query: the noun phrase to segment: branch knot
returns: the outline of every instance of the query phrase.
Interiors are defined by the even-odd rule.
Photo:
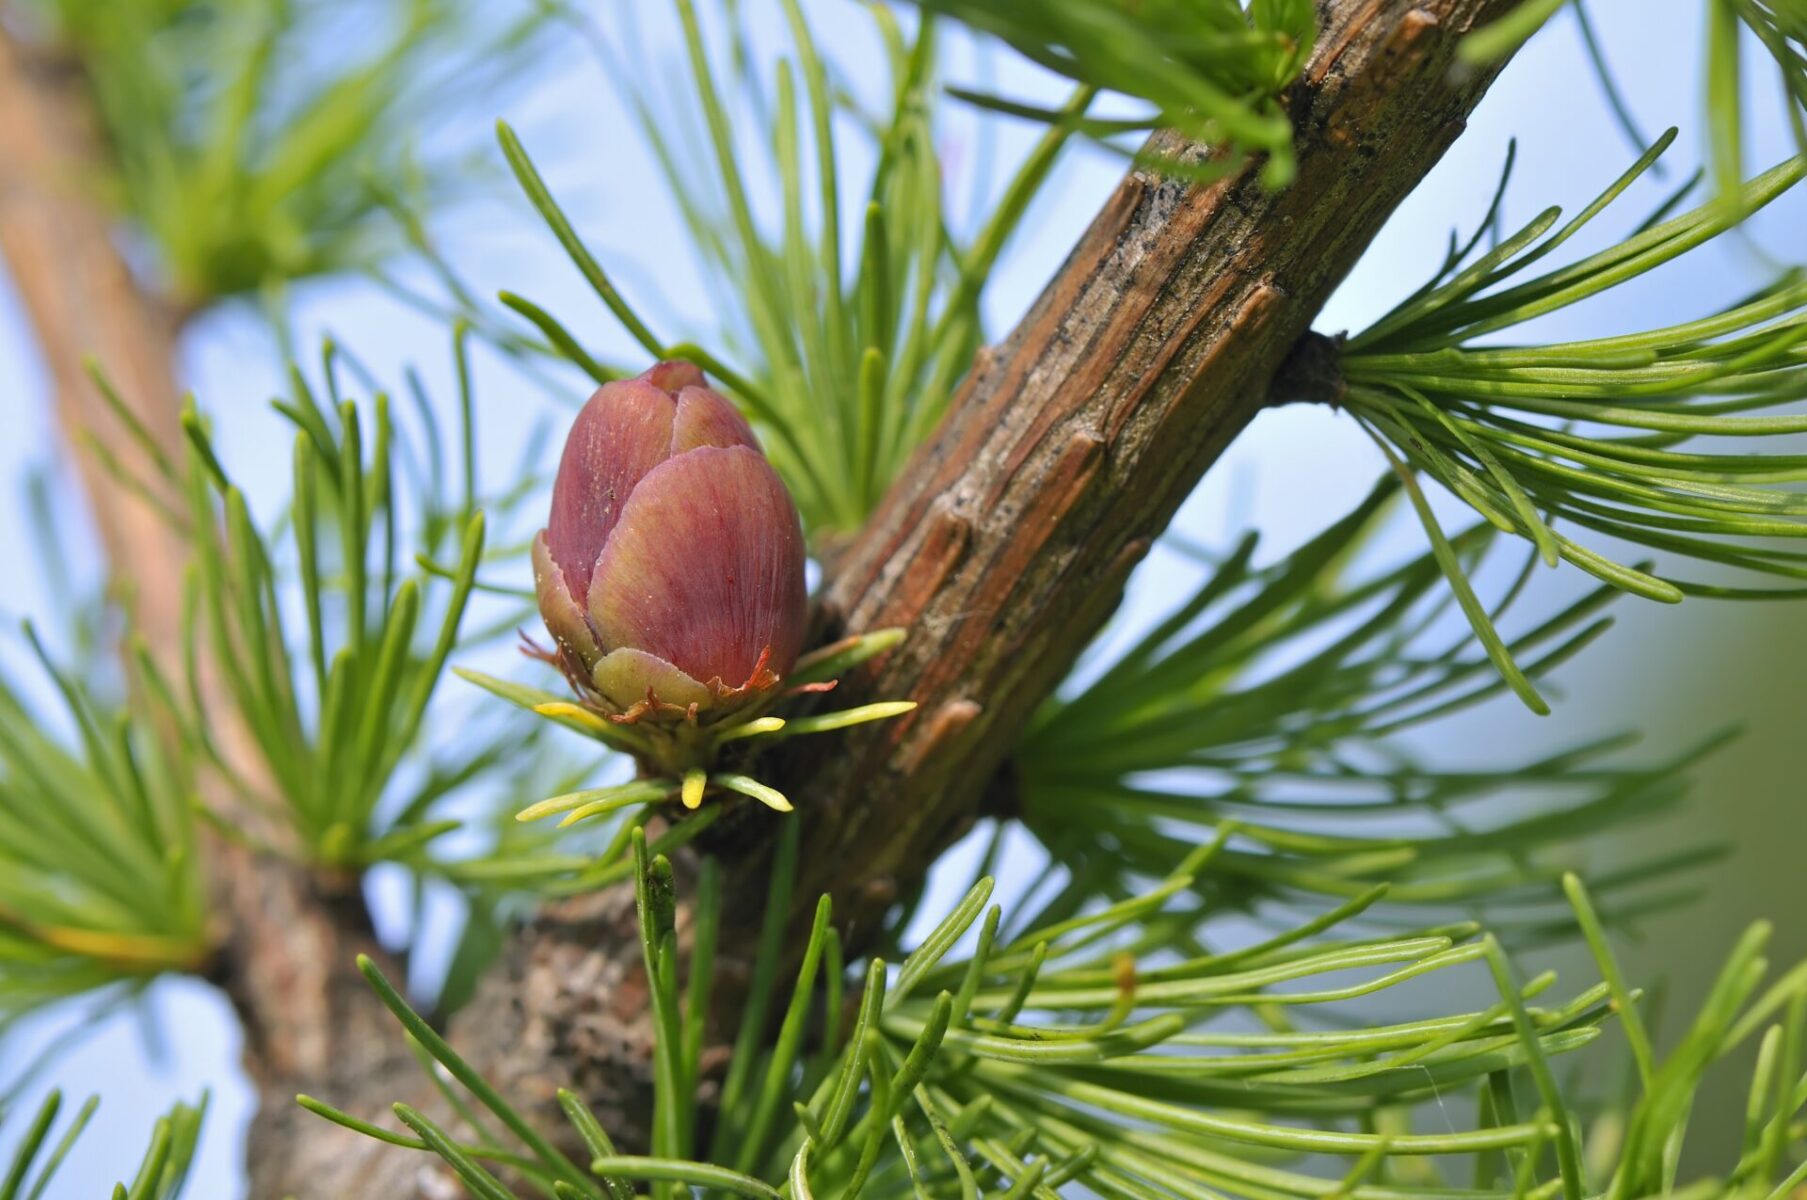
[[[1346,335],[1341,333],[1331,336],[1308,330],[1291,348],[1275,376],[1269,395],[1268,406],[1275,407],[1292,403],[1321,403],[1336,409],[1347,395],[1347,384],[1340,370],[1340,358]]]

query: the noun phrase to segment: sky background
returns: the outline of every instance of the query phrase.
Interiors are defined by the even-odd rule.
[[[1644,729],[1653,755],[1735,722],[1747,735],[1703,770],[1688,816],[1638,839],[1642,846],[1732,837],[1739,853],[1701,876],[1708,902],[1665,919],[1627,954],[1633,976],[1675,975],[1678,1007],[1700,986],[1698,958],[1719,953],[1751,917],[1783,917],[1772,962],[1806,957],[1807,878],[1791,864],[1802,836],[1800,715],[1807,696],[1807,610],[1785,606],[1722,608],[1698,600],[1675,610],[1628,599],[1616,605],[1619,628],[1560,675],[1555,717],[1539,721],[1507,699],[1427,732],[1419,749],[1441,760],[1492,766],[1633,725]],[[1450,225],[1473,226],[1492,192],[1509,137],[1519,136],[1518,165],[1505,208],[1508,227],[1554,202],[1573,212],[1620,172],[1633,155],[1606,109],[1571,20],[1562,16],[1507,69],[1445,161],[1406,203],[1317,323],[1322,331],[1361,328],[1434,270]],[[517,128],[575,223],[658,329],[708,330],[712,301],[634,125],[593,61],[574,43],[555,48],[537,76],[506,96],[474,98],[451,132],[486,147],[490,118],[505,115]],[[69,1164],[53,1195],[98,1196],[135,1161],[155,1111],[210,1087],[212,1107],[190,1195],[206,1200],[239,1195],[241,1140],[252,1097],[237,1067],[237,1032],[228,1006],[206,985],[174,980],[154,987],[146,1010],[98,1021],[20,1101],[27,1108],[52,1083],[74,1096],[103,1093],[86,1154]],[[1374,483],[1383,463],[1350,422],[1323,408],[1295,406],[1263,414],[1182,509],[1179,526],[1196,540],[1220,546],[1251,525],[1263,530],[1265,554],[1279,554],[1342,514]],[[264,402],[281,388],[278,347],[256,313],[231,305],[196,322],[183,344],[183,377],[216,420],[223,453],[262,514],[275,512],[287,482],[290,433]],[[1699,159],[1698,0],[1595,5],[1607,53],[1646,132],[1681,126],[1668,183],[1640,184],[1578,251],[1595,248],[1643,215]],[[502,182],[435,225],[444,251],[483,292],[514,289],[557,314],[586,341],[629,363],[639,357],[525,206]],[[1560,321],[1565,338],[1617,332],[1693,317],[1744,292],[1762,278],[1762,250],[1800,260],[1807,207],[1797,190],[1749,230]],[[77,509],[50,417],[46,377],[4,273],[0,279],[0,563],[33,562],[22,487],[29,472],[52,465],[61,507]],[[446,329],[360,278],[318,282],[296,290],[293,322],[299,347],[334,333],[387,380],[415,364],[437,398],[452,396]],[[999,336],[1030,302],[1120,175],[1120,160],[1082,149],[1038,201],[985,298],[990,332]],[[515,470],[535,414],[570,411],[493,355],[479,351],[477,402],[481,470],[493,489]],[[957,118],[941,148],[951,195],[965,197],[986,165],[1003,175],[1037,131],[1001,122],[988,142]],[[36,570],[0,572],[0,658],[17,674],[24,655],[10,628],[30,616],[57,638],[66,602]],[[858,7],[843,0],[812,0],[808,10],[856,86],[883,86],[877,45]],[[1055,98],[1062,88],[1005,55],[983,56],[956,42],[947,74],[963,83],[987,76],[1005,94]],[[1196,570],[1157,552],[1138,575],[1121,621],[1131,628],[1196,587]],[[1788,152],[1776,108],[1761,95],[1752,100],[1751,165],[1766,166]],[[662,4],[645,4],[646,71],[675,64],[680,50]],[[77,531],[59,549],[79,588],[99,580],[93,544]],[[53,1013],[9,1047],[17,1064],[67,1029],[75,1017]],[[776,5],[753,2],[754,53],[770,55],[782,44]],[[1581,585],[1569,570],[1540,574],[1531,600],[1549,607]],[[394,876],[376,883],[380,921],[398,935]],[[1423,535],[1402,518],[1380,550],[1414,553]],[[1008,861],[1005,890],[1040,871],[1032,855]],[[455,905],[433,908],[436,937],[456,924]],[[1737,1082],[1728,1071],[1722,1108],[1738,1111]],[[1555,954],[1581,978],[1591,970],[1576,955]],[[964,880],[957,853],[938,879]],[[621,7],[603,5],[605,34]]]

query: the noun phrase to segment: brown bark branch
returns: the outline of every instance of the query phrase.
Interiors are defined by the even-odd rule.
[[[791,743],[813,757],[776,764],[807,821],[799,904],[830,892],[843,926],[870,930],[881,920],[886,896],[912,883],[975,810],[982,790],[1031,716],[1115,609],[1127,576],[1216,457],[1265,404],[1293,398],[1298,380],[1275,381],[1282,365],[1310,359],[1309,323],[1394,209],[1452,143],[1492,75],[1458,70],[1453,50],[1463,32],[1511,7],[1505,0],[1348,0],[1324,5],[1319,47],[1287,100],[1298,143],[1298,177],[1282,192],[1263,191],[1254,165],[1206,187],[1135,173],[1125,179],[1030,312],[1002,344],[982,355],[948,416],[844,558],[823,599],[824,633],[906,626],[909,639],[845,698],[910,697],[922,706],[909,718],[857,728],[831,745]],[[1162,136],[1156,148],[1191,159],[1197,151]]]
[[[838,922],[856,945],[877,930],[894,897],[915,884],[938,851],[970,821],[1022,726],[1115,607],[1127,575],[1215,457],[1271,397],[1276,373],[1334,287],[1400,201],[1443,154],[1491,76],[1453,70],[1453,47],[1463,31],[1510,8],[1510,0],[1326,0],[1320,44],[1288,101],[1297,132],[1299,176],[1286,192],[1263,192],[1251,167],[1204,188],[1133,172],[1120,186],[1039,300],[1007,340],[982,356],[942,425],[841,560],[822,598],[819,633],[906,625],[911,637],[897,652],[847,684],[841,699],[914,697],[923,707],[908,720],[859,728],[761,765],[797,802],[805,834],[798,912],[824,890],[834,895]],[[576,1085],[628,1141],[645,1111],[649,1046],[630,899],[617,890],[552,906],[517,937],[452,1028],[453,1039],[522,1107],[555,1127],[554,1087]],[[253,1022],[281,1022],[266,1035],[313,1048],[279,1073],[325,1069],[322,1096],[367,1118],[425,1091],[415,1066],[376,1047],[346,952],[363,936],[310,894],[294,893],[300,928],[325,920],[317,945],[287,939],[269,978],[292,968],[325,1003],[302,1015],[266,978],[244,1000]],[[256,1196],[450,1195],[419,1157],[355,1139],[286,1107],[261,1119],[250,1146]],[[763,903],[762,867],[773,820],[751,809],[715,841],[730,869],[726,952],[746,945]],[[280,930],[280,916],[265,914],[251,929]]]
[[[873,519],[838,560],[817,614],[820,637],[897,625],[910,630],[905,645],[836,694],[837,703],[908,696],[922,705],[911,718],[795,743],[796,755],[762,763],[758,772],[792,795],[805,830],[793,928],[800,928],[819,893],[833,895],[837,922],[855,947],[876,932],[894,899],[916,885],[938,852],[973,820],[1020,729],[1115,608],[1127,576],[1206,469],[1261,408],[1325,384],[1321,348],[1306,337],[1311,320],[1399,202],[1443,155],[1492,75],[1456,70],[1452,54],[1462,33],[1510,8],[1511,0],[1342,0],[1322,5],[1323,37],[1289,103],[1298,138],[1299,177],[1282,193],[1263,191],[1253,166],[1206,188],[1136,172],[1125,179],[1016,331],[981,357],[947,417]],[[453,1037],[513,1098],[555,1127],[554,1087],[576,1085],[631,1139],[646,1114],[650,1048],[629,898],[619,892],[579,900],[533,923],[453,1025]],[[777,820],[754,806],[716,828],[711,846],[729,865],[722,953],[745,952],[764,907],[766,842]],[[1191,158],[1199,152],[1166,138],[1159,147]]]

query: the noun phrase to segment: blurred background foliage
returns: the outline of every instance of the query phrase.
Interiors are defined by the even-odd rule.
[[[372,5],[329,0],[19,0],[10,14],[79,70],[93,101],[107,153],[102,177],[83,181],[118,210],[150,259],[148,273],[178,314],[191,314],[221,299],[281,292],[289,283],[374,266],[404,245],[397,211],[431,212],[468,193],[484,174],[471,142],[468,101],[480,98],[478,112],[512,90],[539,55],[550,7],[530,2],[488,5],[455,0],[410,0]]]
[[[1138,154],[1137,141],[1155,129],[1170,129],[1224,149],[1217,161],[1186,169],[1193,178],[1210,178],[1233,169],[1253,154],[1266,155],[1261,177],[1269,186],[1283,186],[1294,174],[1293,131],[1275,99],[1295,78],[1314,47],[1317,15],[1309,0],[1165,0],[1128,7],[1105,0],[1065,0],[1033,5],[998,4],[982,0],[916,0],[925,10],[950,16],[1003,42],[1040,67],[1089,89],[1106,91],[1134,102],[1135,115],[1100,117],[1070,108],[1059,110],[954,83],[950,94],[979,107],[1080,132],[1128,157]],[[1178,162],[1155,161],[1157,167],[1180,170]]]
[[[977,344],[1009,325],[1123,168],[1116,153],[1056,157],[1074,134],[1121,149],[1154,119],[1224,131],[1252,150],[1281,147],[1266,101],[1302,55],[1310,6],[1267,4],[1259,57],[1207,46],[1143,80],[1062,50],[1112,6],[1073,0],[1040,9],[964,4],[1039,70],[948,27],[934,40],[884,9],[810,3],[807,38],[795,4],[605,5],[597,12],[449,4],[30,2],[8,12],[96,65],[94,95],[119,170],[101,184],[146,275],[192,323],[185,358],[205,410],[278,394],[278,411],[193,424],[196,500],[287,580],[308,569],[290,499],[300,487],[317,491],[326,613],[264,600],[270,581],[248,577],[234,609],[196,618],[231,647],[261,622],[287,620],[293,659],[251,663],[244,694],[271,706],[270,745],[298,786],[278,807],[309,817],[308,839],[323,858],[382,863],[370,880],[385,935],[441,947],[414,960],[421,991],[465,989],[523,875],[580,872],[593,854],[533,842],[491,816],[519,802],[487,784],[460,798],[458,766],[371,764],[347,814],[319,812],[311,771],[352,771],[320,737],[334,638],[394,644],[408,672],[434,656],[437,628],[397,620],[403,587],[474,592],[459,661],[512,663],[494,637],[521,618],[519,547],[537,514],[513,516],[551,456],[543,434],[595,380],[651,355],[695,351],[761,420],[822,545],[858,522],[945,403]],[[1033,734],[1026,828],[1072,856],[1088,887],[1130,888],[1119,858],[1073,850],[1070,814],[1091,810],[1146,877],[1164,875],[1179,847],[1137,827],[1199,796],[1196,787],[1157,797],[1124,782],[1138,771],[1207,769],[1274,786],[1276,772],[1322,765],[1367,732],[1347,702],[1412,669],[1458,698],[1497,693],[1414,530],[1369,490],[1383,463],[1339,414],[1296,408],[1267,414],[1189,505],[1176,537],[1142,573],[1117,632]],[[1375,915],[1418,897],[1461,908],[1463,892],[1523,871],[1530,903],[1503,931],[1534,948],[1567,908],[1558,888],[1569,826],[1540,817],[1537,764],[1591,765],[1625,726],[1649,727],[1636,767],[1602,756],[1593,775],[1605,808],[1668,807],[1682,763],[1699,783],[1685,821],[1641,826],[1594,847],[1596,871],[1641,885],[1724,841],[1735,857],[1622,904],[1608,887],[1595,897],[1622,931],[1662,930],[1624,955],[1632,978],[1671,978],[1664,1007],[1690,1014],[1733,933],[1753,915],[1801,910],[1798,719],[1807,647],[1795,608],[1614,605],[1621,629],[1547,679],[1600,621],[1572,572],[1519,580],[1524,559],[1435,493],[1456,562],[1536,634],[1520,665],[1558,707],[1543,727],[1500,702],[1430,709],[1394,769],[1443,835]],[[1798,19],[1785,4],[1709,3],[1712,37],[1700,40],[1700,0],[1667,0],[1629,23],[1571,5],[1525,4],[1548,27],[1489,99],[1464,142],[1377,246],[1321,327],[1367,328],[1445,258],[1426,229],[1516,229],[1556,200],[1580,207],[1631,157],[1591,64],[1612,59],[1620,106],[1642,125],[1683,124],[1679,150],[1724,183],[1793,150],[1799,111],[1772,105],[1772,60],[1799,93]],[[1700,318],[1703,303],[1734,305],[1799,257],[1797,194],[1714,248],[1536,336],[1602,336]],[[1184,820],[1254,826],[1274,855],[1225,854],[1207,878],[1232,899],[1323,897],[1326,877],[1289,860],[1348,856],[1344,890],[1402,873],[1372,841],[1261,823],[1278,798],[1253,792],[1185,811]],[[1200,672],[1179,743],[1147,741],[1149,760],[1074,759],[1176,713],[1125,709],[1108,729],[1085,724],[1086,696],[1148,683],[1103,667],[1208,579],[1220,579],[1228,633],[1155,642],[1134,664]],[[1345,587],[1420,604],[1433,655],[1389,636],[1323,651]],[[135,764],[77,699],[69,737],[17,752],[55,758],[69,785]],[[1715,1167],[1743,1137],[1744,1077],[1728,1070],[1708,1081],[1692,1145]],[[297,355],[338,331],[312,383],[249,362],[262,328],[215,301],[256,296]],[[9,580],[5,608],[53,619],[85,585],[78,569]],[[177,1061],[231,1061],[194,997],[165,990],[186,1018]],[[988,858],[984,830],[919,900],[930,925],[962,894],[972,861]],[[1012,830],[992,850],[1010,893],[1044,872],[1028,840]],[[1337,565],[1360,544],[1362,569],[1276,590],[1313,548]],[[101,638],[76,626],[47,631],[54,657],[78,662]],[[453,742],[473,698],[448,683],[433,722]],[[347,721],[353,744],[392,715],[377,688]],[[1517,178],[1489,210],[1508,133],[1525,137]],[[1807,957],[1807,932],[1785,922],[1772,952],[1781,963]],[[1655,210],[1682,180],[1640,180],[1627,201]],[[1283,709],[1292,722],[1277,743],[1248,738],[1250,722]],[[476,508],[490,517],[489,551],[459,558]],[[397,427],[406,406],[410,431],[363,452],[358,431]],[[555,763],[518,784],[524,795],[562,790]],[[502,157],[480,140],[497,109],[511,121]],[[1051,821],[1061,790],[1109,798]],[[1581,948],[1532,954],[1593,978]],[[1743,740],[1697,761],[1693,751],[1736,723]],[[1490,822],[1466,827],[1445,803],[1479,801]],[[75,1052],[56,1071],[74,1080],[104,1062]],[[214,1142],[214,1180],[229,1178],[235,1152]],[[490,186],[508,165],[532,202]],[[31,380],[29,355],[15,329],[5,348]],[[15,1045],[43,1047],[55,1025],[40,1021]],[[20,387],[16,429],[39,420]],[[895,1028],[919,1035],[921,997]],[[1493,612],[1516,655],[1525,632]],[[446,318],[471,331],[445,354]],[[1273,549],[1240,551],[1250,523]],[[149,1120],[123,1087],[112,1107]],[[1374,723],[1424,715],[1409,704]]]

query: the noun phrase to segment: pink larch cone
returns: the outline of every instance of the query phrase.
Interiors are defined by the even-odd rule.
[[[797,510],[783,483],[764,458],[745,419],[688,363],[660,363],[636,379],[605,384],[592,396],[573,424],[555,481],[550,520],[533,547],[540,609],[567,669],[587,691],[618,712],[648,707],[704,710],[731,702],[749,683],[762,690],[789,672],[801,647],[806,616],[805,551]]]

